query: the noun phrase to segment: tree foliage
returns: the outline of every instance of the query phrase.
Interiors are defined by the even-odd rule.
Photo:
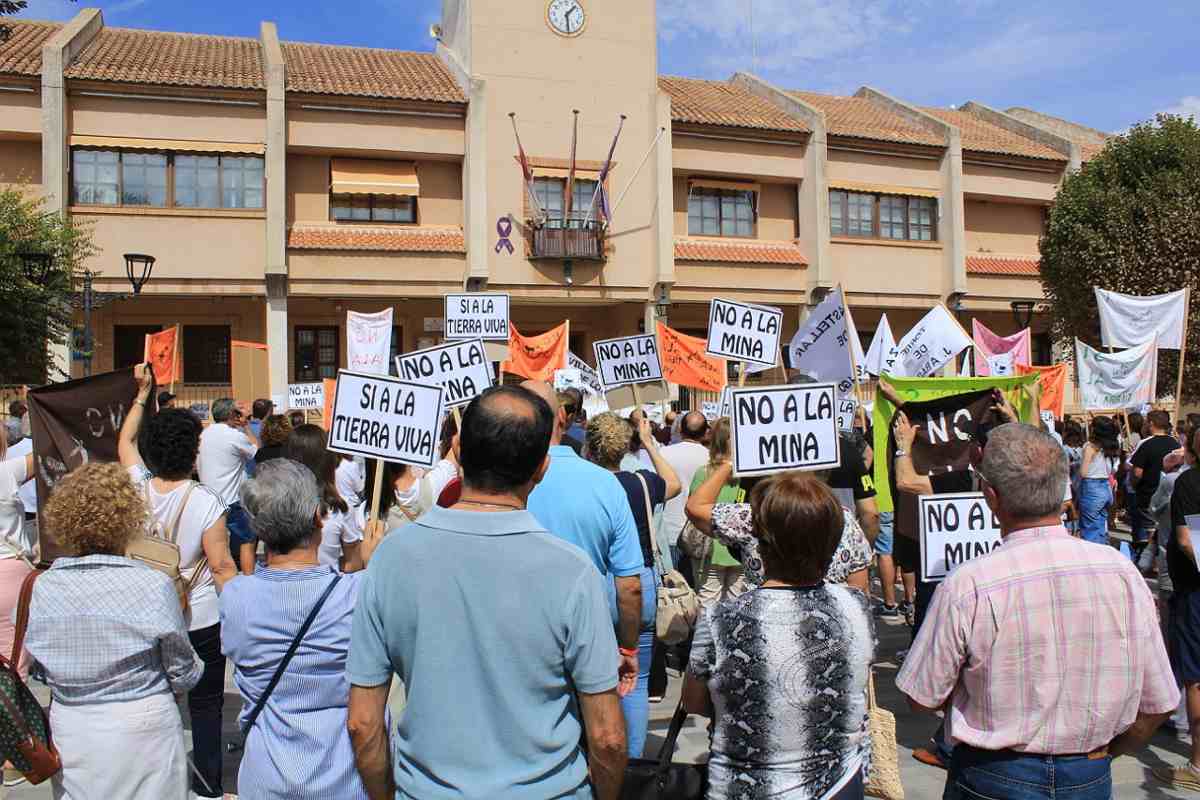
[[[27,4],[27,0],[0,0],[0,16],[14,14],[26,8]],[[11,34],[11,27],[0,23],[0,44],[8,39]]]
[[[47,377],[57,379],[65,376],[49,373],[48,345],[66,343],[71,334],[73,317],[71,303],[73,281],[86,260],[98,252],[92,242],[91,226],[74,221],[66,214],[45,212],[42,200],[15,188],[0,188],[0,348],[0,384],[37,383]],[[44,253],[53,257],[45,282],[28,279],[23,253]]]
[[[1048,217],[1046,229],[1040,241],[1042,279],[1055,337],[1069,342],[1074,336],[1099,347],[1099,318],[1093,287],[1137,295],[1159,294],[1187,287],[1194,289],[1189,318],[1184,385],[1184,397],[1200,397],[1200,291],[1200,204],[1200,128],[1193,119],[1161,114],[1154,121],[1136,125],[1125,134],[1111,139],[1103,151],[1063,181]],[[1158,396],[1174,395],[1179,351],[1160,351]]]

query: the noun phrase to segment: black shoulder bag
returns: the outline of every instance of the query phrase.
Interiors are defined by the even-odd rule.
[[[337,573],[317,601],[297,633],[263,693],[258,700],[246,721],[241,728],[242,736],[246,737],[253,726],[298,648],[333,589],[341,581],[342,573]]]
[[[700,800],[707,792],[708,777],[706,764],[676,764],[672,762],[677,740],[688,715],[681,700],[672,719],[667,736],[657,759],[629,758],[624,775],[624,781],[619,796],[620,800]]]

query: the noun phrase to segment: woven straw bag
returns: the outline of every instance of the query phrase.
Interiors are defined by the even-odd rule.
[[[870,776],[864,792],[866,796],[888,800],[904,800],[904,790],[900,779],[899,758],[896,734],[896,718],[892,712],[877,705],[873,669],[869,672],[868,689],[868,715],[872,752]]]

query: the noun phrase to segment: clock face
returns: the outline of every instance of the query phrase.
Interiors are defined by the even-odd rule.
[[[577,36],[583,31],[587,20],[586,13],[580,0],[549,0],[546,13],[547,22],[553,31],[561,35],[572,37]]]

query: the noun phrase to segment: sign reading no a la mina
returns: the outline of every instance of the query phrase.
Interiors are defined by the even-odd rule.
[[[509,341],[509,318],[510,298],[508,294],[492,293],[445,294],[445,315],[444,336],[446,340],[481,339],[485,341]]]
[[[706,351],[709,355],[772,367],[776,365],[779,351],[783,312],[779,309],[718,299],[713,299],[710,305],[709,327]]]
[[[329,450],[350,455],[358,455],[431,468],[435,465],[439,452],[439,436],[444,407],[444,391],[441,386],[422,384],[381,375],[373,375],[340,370],[338,374],[327,443]]]
[[[925,495],[918,496],[920,563],[920,580],[926,582],[941,581],[956,566],[964,562],[987,554],[1001,543],[999,524],[981,492]]]
[[[593,344],[599,377],[606,390],[622,386],[663,380],[662,372],[656,337],[652,335],[638,335],[598,341]]]
[[[730,389],[734,474],[738,476],[762,475],[791,470],[811,470],[835,467],[840,463],[840,438],[838,434],[836,411],[836,383]]]
[[[321,410],[324,405],[324,385],[320,382],[312,383],[288,384],[288,390],[286,408],[290,410]]]
[[[440,385],[446,390],[444,401],[447,408],[454,408],[468,404],[474,398],[494,384],[492,369],[481,340],[454,342],[397,356],[394,360],[398,377],[420,383]]]

